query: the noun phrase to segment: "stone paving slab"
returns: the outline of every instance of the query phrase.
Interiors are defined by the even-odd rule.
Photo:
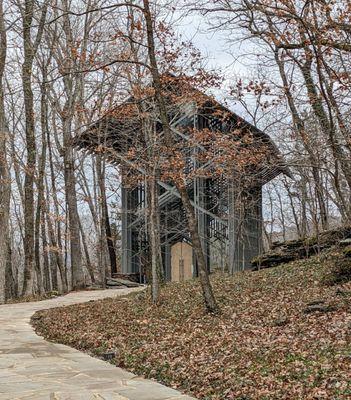
[[[190,400],[194,399],[151,380],[143,379],[101,360],[95,358],[64,345],[47,342],[41,337],[37,336],[30,325],[30,318],[36,311],[56,307],[74,304],[111,297],[125,295],[140,288],[86,291],[72,293],[53,299],[37,302],[0,305],[0,400]]]

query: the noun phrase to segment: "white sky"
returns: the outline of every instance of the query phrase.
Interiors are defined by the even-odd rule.
[[[229,33],[225,33],[212,30],[204,17],[200,15],[192,14],[186,17],[182,17],[177,24],[177,29],[184,39],[190,40],[201,52],[204,57],[208,62],[207,67],[216,70],[224,79],[222,90],[217,90],[213,92],[216,98],[222,103],[227,96],[225,89],[234,84],[238,78],[247,78],[255,68],[256,60],[248,55],[248,53],[254,54],[254,47],[248,42],[235,42],[232,36],[230,38],[232,42],[230,45],[227,40]],[[240,104],[231,102],[227,104],[233,111],[245,118],[250,119]]]
[[[238,57],[247,53],[250,46],[248,42],[236,42],[233,33],[225,32],[225,33],[216,31],[210,27],[208,20],[204,16],[193,13],[187,16],[180,17],[177,24],[178,30],[185,38],[191,40],[195,45],[209,60],[209,65],[214,68],[220,68],[231,74],[243,74],[247,69],[247,64],[251,62],[245,57],[238,61]],[[229,45],[229,41],[232,43]]]

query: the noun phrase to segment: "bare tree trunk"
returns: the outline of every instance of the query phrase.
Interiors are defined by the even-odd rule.
[[[201,240],[197,227],[198,227],[198,223],[195,215],[194,208],[191,203],[186,188],[181,186],[178,190],[181,196],[182,202],[186,212],[188,228],[191,236],[192,242],[193,247],[197,261],[198,267],[198,271],[201,284],[206,307],[209,312],[218,312],[218,307],[214,297],[212,287],[210,282],[205,258]]]
[[[158,192],[157,175],[157,171],[156,165],[152,172],[151,176],[149,180],[149,190],[150,198],[149,211],[150,215],[149,230],[151,252],[152,286],[152,297],[153,303],[157,304],[159,302],[160,290],[160,285],[162,281],[163,276],[162,271],[163,266],[162,265],[160,237],[160,227],[158,215],[159,211],[158,198],[159,194]]]
[[[79,217],[77,204],[74,156],[72,144],[72,126],[75,103],[75,96],[79,93],[75,93],[73,76],[71,73],[71,66],[68,66],[67,71],[63,78],[66,100],[61,114],[62,120],[63,146],[64,174],[66,201],[68,213],[69,227],[70,259],[72,270],[72,289],[79,289],[85,287],[84,277],[81,260],[81,247],[79,223]],[[63,0],[63,7],[66,13],[63,17],[63,31],[65,35],[65,47],[66,54],[64,55],[69,60],[72,55],[72,50],[74,47],[74,42],[72,36],[72,30],[69,15],[69,5],[67,0]],[[73,65],[73,60],[72,59],[70,64]]]
[[[105,196],[104,175],[101,157],[97,155],[96,160],[95,168],[96,172],[96,185],[98,188],[98,192],[96,198],[97,208],[99,212],[99,229],[97,233],[98,234],[97,249],[98,268],[99,270],[100,280],[102,287],[106,287],[106,279],[110,274],[110,269],[108,268],[107,255],[107,244],[105,226],[105,213],[103,207],[103,197]]]
[[[40,103],[41,111],[40,115],[41,127],[41,142],[42,150],[39,162],[39,173],[37,187],[38,185],[38,195],[37,216],[36,225],[38,220],[41,227],[42,248],[43,254],[43,285],[45,291],[49,291],[51,287],[50,278],[50,269],[48,253],[48,246],[46,234],[45,212],[46,208],[45,189],[45,179],[44,181],[47,157],[47,140],[49,130],[48,123],[47,89],[46,85],[47,77],[47,67],[50,61],[47,61],[42,68],[41,98]],[[36,241],[39,234],[39,229],[36,229]],[[40,265],[39,261],[37,265]]]
[[[112,235],[109,217],[107,201],[106,196],[105,173],[105,168],[104,163],[100,156],[97,156],[96,160],[97,160],[96,166],[98,183],[100,191],[100,204],[102,217],[102,221],[103,225],[101,228],[105,231],[104,235],[106,239],[106,244],[108,252],[110,263],[110,267],[108,272],[111,274],[117,273],[117,261],[115,249],[114,244],[112,239]]]
[[[154,304],[157,304],[159,301],[161,286],[164,280],[164,273],[160,235],[160,222],[159,191],[158,182],[159,176],[159,164],[157,147],[159,144],[158,132],[155,128],[154,119],[146,118],[143,121],[143,130],[144,136],[148,149],[147,153],[152,165],[147,170],[147,175],[144,182],[146,198],[145,205],[148,211],[145,217],[145,222],[147,229],[147,236],[150,247],[151,261],[151,279],[152,299]],[[138,51],[136,48],[133,36],[133,28],[129,33],[130,45],[132,52],[134,61],[137,62],[138,58]],[[142,86],[141,78],[142,74],[140,66],[136,62],[136,81]],[[130,26],[135,26],[135,18],[132,6],[129,10]],[[140,102],[138,106],[141,114],[148,114],[144,103]],[[129,83],[133,86],[133,81]]]
[[[46,66],[44,65],[42,69],[42,79],[41,90],[40,111],[41,135],[41,152],[38,163],[39,167],[37,181],[37,205],[35,219],[35,227],[34,231],[35,235],[35,262],[37,278],[37,284],[38,292],[42,293],[44,288],[44,284],[41,271],[40,242],[40,234],[44,231],[40,227],[44,220],[42,216],[43,212],[43,202],[45,201],[44,194],[44,177],[46,164],[47,142],[47,130],[48,132],[47,121],[48,117],[47,106],[46,85],[45,83],[47,79]],[[49,271],[44,271],[44,275],[46,273]],[[47,250],[43,249],[44,253]],[[49,268],[46,263],[46,268]],[[45,285],[47,288],[47,281]],[[44,230],[45,232],[45,225]]]
[[[83,192],[86,200],[88,204],[89,210],[90,210],[94,226],[96,232],[98,232],[99,228],[97,212],[96,213],[96,208],[93,201],[93,196],[89,188],[89,183],[86,177],[86,175],[82,165],[80,169],[80,172],[78,182],[79,186]]]
[[[312,76],[310,54],[306,51],[307,60],[304,64],[300,65],[301,72],[305,81],[307,92],[311,106],[317,118],[321,128],[327,139],[333,152],[333,155],[339,162],[349,188],[351,189],[351,173],[350,162],[343,149],[337,141],[334,123],[332,117],[329,118],[324,108],[323,103],[318,93],[317,88]]]
[[[31,80],[32,76],[33,50],[31,40],[31,28],[33,17],[33,1],[26,0],[23,21],[23,34],[24,60],[22,68],[22,76],[25,113],[27,160],[24,188],[25,193],[24,216],[24,229],[25,233],[24,242],[25,264],[24,269],[23,295],[31,294],[33,290],[34,268],[34,187],[34,177],[36,165],[36,145],[34,127],[34,115],[33,96]]]
[[[276,62],[278,66],[283,83],[285,92],[295,128],[300,137],[307,152],[311,161],[312,173],[315,183],[317,199],[321,216],[322,228],[327,230],[328,226],[328,216],[327,209],[325,204],[323,187],[320,176],[319,167],[314,151],[310,144],[306,129],[303,121],[300,116],[296,107],[285,70],[283,61],[279,56],[277,48],[274,52]]]
[[[104,203],[103,202],[103,207],[105,215],[105,227],[107,244],[110,262],[110,266],[111,274],[117,273],[117,257],[116,253],[115,246],[112,236],[112,233],[108,208],[106,197],[106,194],[102,200]]]
[[[40,225],[41,227],[42,249],[43,253],[43,287],[45,292],[47,292],[51,290],[52,284],[51,286],[50,273],[50,263],[48,253],[48,244],[46,234],[45,210],[45,208],[44,207],[41,213]],[[42,200],[45,201],[45,199]]]
[[[2,0],[0,0],[0,225],[1,229],[0,238],[0,303],[3,303],[6,299],[7,285],[12,276],[12,272],[9,248],[10,250],[9,233],[9,215],[11,192],[11,183],[7,159],[6,155],[7,151],[6,147],[7,137],[6,121],[5,117],[4,104],[3,79],[6,58],[7,46],[6,33],[4,21],[3,6]],[[8,275],[11,270],[10,277]]]
[[[49,203],[46,212],[46,217],[51,250],[50,251],[50,258],[55,261],[51,263],[52,268],[51,271],[52,286],[55,291],[58,287],[57,276],[57,271],[59,272],[62,286],[62,290],[64,293],[68,291],[67,272],[63,259],[63,249],[61,237],[61,223],[59,217],[59,203],[57,195],[57,188],[53,157],[53,152],[49,134],[47,130],[47,141],[49,161],[51,184],[51,190],[56,220],[56,237],[55,235],[55,231],[49,215],[50,208]],[[46,183],[47,193],[47,198],[49,198],[48,187],[48,183]]]
[[[160,219],[159,215],[160,211],[159,204],[159,193],[158,180],[160,176],[158,154],[157,156],[158,135],[154,125],[154,121],[146,119],[143,124],[144,134],[145,140],[148,145],[148,158],[152,164],[148,171],[145,182],[147,193],[147,200],[146,202],[149,215],[147,217],[147,232],[149,240],[151,257],[152,300],[155,305],[159,302],[161,287],[163,280],[163,263],[161,251],[160,232]],[[143,105],[141,105],[141,112],[143,112]]]
[[[71,137],[70,130],[66,127],[64,130],[64,169],[65,185],[66,199],[68,211],[69,228],[70,250],[72,273],[72,289],[79,289],[84,287],[84,279],[81,261],[81,249],[79,225],[79,218],[77,204],[76,190],[74,170],[74,166],[73,151],[71,143]]]
[[[88,270],[92,285],[93,284],[95,283],[95,279],[94,270],[90,259],[89,250],[87,245],[85,233],[80,220],[79,219],[79,224],[82,241],[83,248],[85,256],[87,270]]]
[[[305,233],[301,230],[302,220],[301,223],[300,223],[297,212],[296,213],[295,205],[293,200],[293,196],[291,191],[290,186],[286,181],[287,180],[283,179],[283,184],[288,195],[290,206],[293,216],[295,224],[297,231],[298,236],[300,239],[304,239],[305,237]],[[301,198],[300,201],[301,203]]]
[[[188,228],[191,236],[193,248],[197,259],[199,274],[205,305],[208,312],[218,312],[218,307],[213,292],[208,273],[203,249],[198,229],[198,225],[195,214],[194,209],[185,186],[175,182],[176,187],[179,192],[187,217]],[[150,9],[149,0],[143,0],[144,8],[144,15],[146,24],[147,32],[148,53],[149,57],[156,99],[158,106],[162,125],[166,140],[166,145],[172,149],[173,138],[164,99],[162,95],[162,87],[156,57],[154,38],[153,18]]]
[[[58,245],[58,241],[56,240],[53,226],[50,219],[50,216],[46,213],[47,224],[50,243],[50,248],[51,268],[51,272],[52,290],[58,290],[57,270],[60,274],[62,289],[62,293],[66,293],[68,289],[67,277],[62,255],[62,248]]]
[[[34,110],[32,84],[32,70],[34,57],[42,36],[46,16],[47,6],[46,2],[43,6],[37,33],[34,43],[32,41],[32,24],[34,16],[34,2],[31,0],[25,0],[24,5],[22,25],[23,25],[23,38],[24,60],[22,66],[22,81],[25,111],[25,133],[26,139],[27,159],[24,188],[25,193],[24,218],[25,224],[24,247],[25,256],[24,279],[22,293],[23,295],[32,294],[34,289],[33,285],[35,264],[34,251],[34,179],[36,167],[36,144],[35,133]]]

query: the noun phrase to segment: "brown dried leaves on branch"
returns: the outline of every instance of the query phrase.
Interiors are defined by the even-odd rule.
[[[134,295],[123,299],[113,299],[41,312],[41,318],[33,321],[38,332],[48,338],[97,355],[112,350],[116,352],[115,363],[124,368],[159,381],[202,399],[345,399],[351,396],[351,361],[350,326],[351,283],[345,284],[342,289],[321,284],[321,279],[330,266],[313,258],[268,270],[252,273],[243,273],[234,277],[214,276],[212,280],[222,312],[220,316],[204,315],[201,295],[196,281],[169,285],[163,290],[161,306],[157,307],[152,305],[147,293]],[[305,314],[306,307],[317,302],[325,305],[326,312],[316,311]]]

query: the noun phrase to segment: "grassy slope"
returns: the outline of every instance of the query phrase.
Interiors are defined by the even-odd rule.
[[[351,284],[329,287],[324,286],[321,281],[329,267],[327,262],[319,262],[317,258],[313,258],[254,273],[246,272],[233,277],[213,276],[212,281],[223,313],[218,318],[204,314],[197,281],[168,285],[163,291],[161,304],[158,308],[152,305],[147,295],[134,295],[120,299],[112,299],[40,312],[41,318],[34,320],[36,331],[51,340],[66,344],[98,355],[109,349],[115,349],[117,353],[115,364],[139,374],[153,378],[202,399],[351,399]],[[303,313],[306,303],[321,299],[338,309],[332,312],[307,314]]]

